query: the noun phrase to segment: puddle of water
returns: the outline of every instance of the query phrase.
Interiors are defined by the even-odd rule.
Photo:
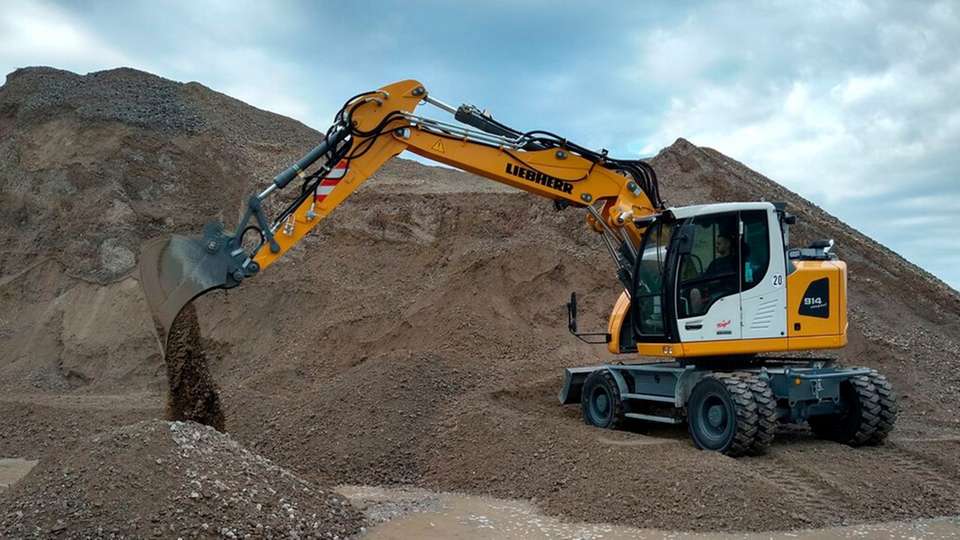
[[[765,539],[799,539],[818,540],[830,538],[861,538],[899,540],[918,538],[944,539],[960,537],[960,517],[918,520],[909,522],[862,525],[813,530],[741,534],[689,533],[625,527],[606,524],[572,523],[544,515],[531,503],[519,500],[506,500],[406,488],[395,489],[364,486],[341,486],[337,490],[364,511],[372,525],[362,537],[366,540],[404,540],[410,538],[429,540],[473,540],[500,539],[504,540],[559,539],[599,540],[656,539],[668,538],[681,540],[736,539],[756,540]]]
[[[0,458],[0,493],[28,474],[38,462],[34,460],[28,460],[16,458]]]

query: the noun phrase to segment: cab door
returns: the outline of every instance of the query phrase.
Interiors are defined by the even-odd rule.
[[[635,282],[632,294],[632,317],[634,324],[634,333],[637,341],[652,342],[660,342],[665,340],[667,335],[666,319],[663,301],[664,297],[665,270],[668,256],[668,247],[671,241],[672,226],[668,223],[656,222],[646,232],[634,271]]]
[[[740,298],[742,317],[742,338],[747,339],[779,338],[786,336],[787,323],[784,249],[779,220],[774,210],[745,210],[740,212],[741,224],[741,291]]]
[[[711,341],[740,339],[742,335],[741,322],[740,287],[739,212],[727,212],[692,217],[683,225],[681,234],[690,237],[683,240],[690,243],[679,255],[677,270],[677,293],[676,297],[677,329],[681,342]]]

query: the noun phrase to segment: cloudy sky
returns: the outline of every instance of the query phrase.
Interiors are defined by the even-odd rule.
[[[469,102],[491,110],[499,119],[523,129],[546,129],[624,157],[648,155],[682,137],[732,156],[808,198],[960,289],[960,194],[960,2],[858,1],[736,2],[574,2],[522,0],[463,2],[382,1],[278,2],[206,1],[156,2],[27,2],[3,0],[0,12],[0,69],[5,73],[26,65],[50,65],[82,73],[124,65],[183,81],[194,81],[322,129],[346,96],[399,79],[418,78],[436,96],[451,103]]]

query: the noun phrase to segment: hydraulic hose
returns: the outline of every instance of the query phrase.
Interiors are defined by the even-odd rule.
[[[336,148],[339,143],[348,136],[350,130],[343,127],[335,130],[322,140],[316,147],[311,150],[298,161],[279,174],[273,179],[273,183],[280,189],[284,188],[292,180],[305,170],[322,156],[332,150]]]

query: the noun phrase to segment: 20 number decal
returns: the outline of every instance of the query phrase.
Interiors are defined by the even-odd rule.
[[[784,282],[784,276],[781,274],[774,274],[772,277],[772,282],[773,286],[778,288],[783,286]]]

